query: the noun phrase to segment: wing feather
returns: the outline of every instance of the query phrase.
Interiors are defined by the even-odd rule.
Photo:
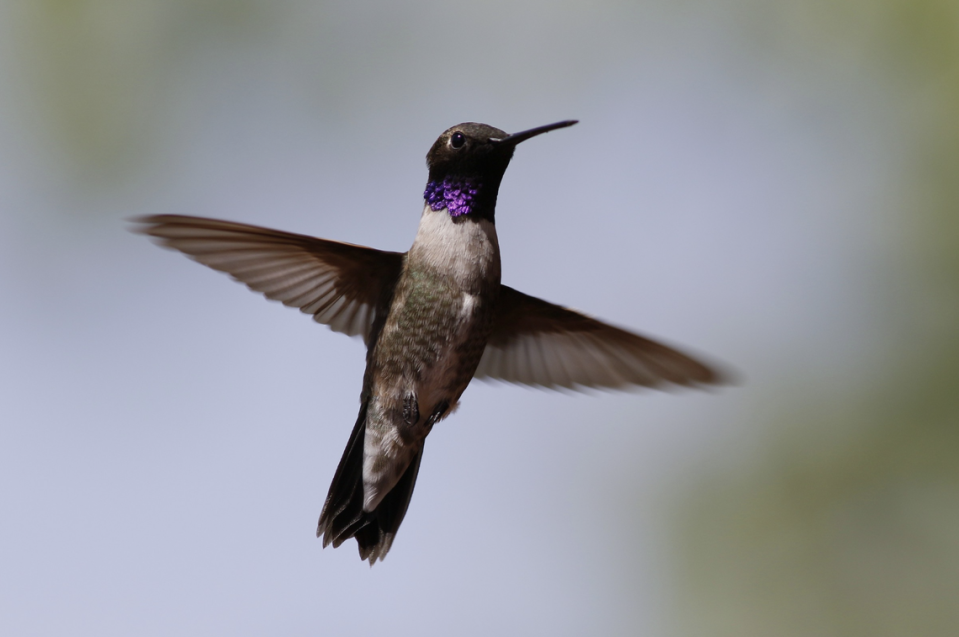
[[[177,215],[156,215],[136,219],[137,231],[152,237],[161,245],[179,250],[191,258],[216,270],[224,272],[270,299],[301,310],[338,332],[361,336],[368,341],[377,305],[384,294],[388,294],[399,275],[404,257],[402,253],[380,251],[365,247],[226,221]]]
[[[687,355],[657,342],[588,317],[580,313],[519,292],[507,286],[502,286],[493,331],[475,374],[476,378],[485,378],[549,388],[605,388],[624,389],[630,386],[660,387],[666,383],[689,386],[723,383],[723,379],[718,371]]]

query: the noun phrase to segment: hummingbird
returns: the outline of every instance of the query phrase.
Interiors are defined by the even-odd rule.
[[[136,218],[139,231],[205,265],[228,274],[265,297],[299,309],[335,331],[364,338],[367,350],[359,413],[322,508],[316,531],[326,548],[355,537],[361,559],[373,564],[385,557],[407,512],[421,463],[425,441],[434,427],[457,407],[461,395],[474,377],[556,389],[657,387],[669,384],[695,387],[722,382],[719,371],[675,349],[501,284],[501,262],[495,222],[498,189],[519,142],[578,123],[567,120],[511,134],[482,123],[462,123],[443,132],[427,153],[428,179],[416,238],[405,254],[226,221],[179,215],[159,215]]]

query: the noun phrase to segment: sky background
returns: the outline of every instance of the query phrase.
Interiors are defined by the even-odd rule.
[[[959,3],[942,0],[551,2],[322,2],[247,0],[0,0],[0,633],[7,635],[464,635],[837,636],[950,635],[959,632],[959,114]],[[558,393],[476,382],[427,443],[415,496],[388,558],[373,568],[359,561],[354,542],[326,551],[314,536],[316,520],[355,417],[364,364],[363,346],[127,230],[135,215],[173,213],[218,217],[403,252],[413,240],[422,204],[426,151],[444,129],[467,120],[515,131],[571,117],[581,123],[520,146],[500,190],[497,220],[506,284],[721,362],[738,373],[739,385],[712,391]]]

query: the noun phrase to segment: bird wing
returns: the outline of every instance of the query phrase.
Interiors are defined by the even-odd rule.
[[[158,244],[176,249],[202,264],[226,273],[256,292],[312,315],[316,321],[348,335],[360,335],[368,341],[377,303],[384,291],[391,288],[402,267],[403,254],[231,222],[178,215],[157,215],[134,219],[140,226],[136,231],[154,237]]]
[[[625,388],[631,385],[654,387],[667,382],[679,385],[712,384],[722,382],[718,372],[686,355],[659,343],[596,320],[579,313],[525,294],[502,285],[492,333],[474,376],[548,388]]]

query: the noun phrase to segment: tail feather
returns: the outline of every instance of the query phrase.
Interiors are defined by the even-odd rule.
[[[324,548],[332,543],[335,549],[352,536],[356,538],[361,559],[369,561],[371,565],[378,560],[382,560],[390,549],[394,537],[405,516],[414,488],[422,455],[422,448],[415,456],[397,484],[383,499],[373,512],[364,511],[363,465],[366,416],[367,407],[364,402],[346,448],[336,471],[318,523],[317,537],[322,537]]]
[[[324,548],[331,543],[336,547],[353,534],[343,536],[343,531],[356,526],[362,519],[363,490],[362,485],[362,470],[366,406],[364,402],[346,448],[337,468],[318,523],[317,537],[323,537]]]

